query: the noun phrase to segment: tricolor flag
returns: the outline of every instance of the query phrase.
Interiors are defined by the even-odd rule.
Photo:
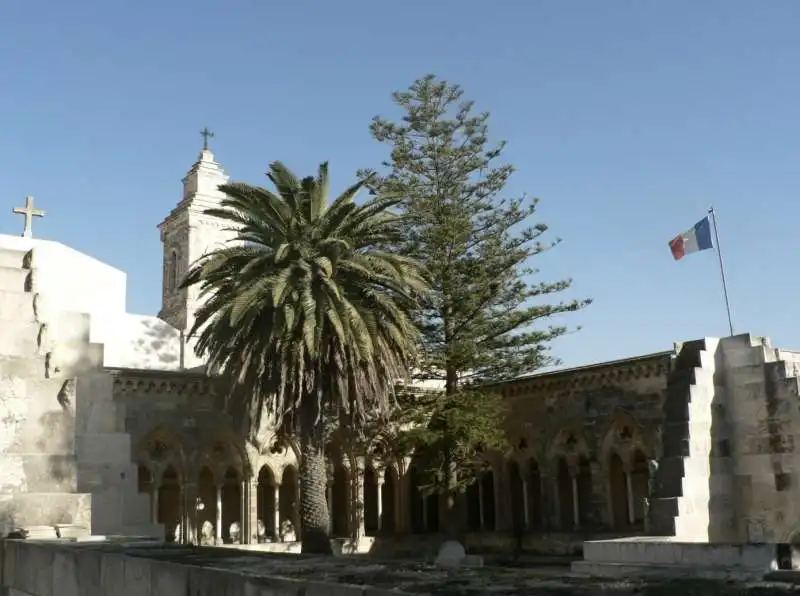
[[[673,256],[676,261],[681,259],[688,254],[713,248],[713,243],[711,233],[710,217],[706,216],[691,228],[683,233],[677,236],[668,243]]]

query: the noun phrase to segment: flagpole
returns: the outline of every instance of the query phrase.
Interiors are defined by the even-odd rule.
[[[719,239],[716,214],[712,205],[708,211],[712,221],[714,234],[715,246],[718,257],[720,271],[722,283],[723,293],[726,309],[729,326],[730,334],[732,337],[734,335],[734,331],[729,300],[724,266]]]

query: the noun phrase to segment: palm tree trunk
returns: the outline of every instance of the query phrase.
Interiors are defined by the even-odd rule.
[[[332,554],[330,539],[330,519],[327,498],[327,473],[325,457],[325,436],[324,421],[316,416],[317,405],[314,401],[316,396],[311,394],[300,407],[300,507],[302,552],[316,554]]]

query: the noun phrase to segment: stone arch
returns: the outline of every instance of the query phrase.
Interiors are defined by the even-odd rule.
[[[278,523],[275,499],[276,495],[276,475],[270,465],[265,463],[260,467],[257,478],[256,492],[257,510],[257,520],[263,524],[263,527],[257,523],[257,531],[256,536],[257,542],[264,542],[267,537],[272,537],[273,540],[277,539]]]
[[[213,472],[215,480],[218,484],[223,483],[229,468],[233,468],[241,479],[248,479],[253,477],[253,468],[248,457],[244,439],[227,429],[218,432],[206,443],[205,448],[199,452],[195,466],[199,472],[204,466]]]
[[[169,292],[171,293],[176,291],[178,282],[178,253],[177,249],[172,249],[170,252],[167,268],[167,287]]]
[[[388,463],[383,470],[383,486],[381,494],[381,508],[380,525],[382,530],[389,534],[395,532],[397,528],[397,509],[399,480],[400,476],[398,471],[398,467],[393,463]]]
[[[176,540],[180,537],[179,527],[181,523],[181,481],[178,470],[170,463],[163,471],[158,482],[158,491],[155,497],[156,501],[153,506],[157,509],[156,522],[164,525],[165,537],[168,542]]]
[[[156,484],[166,470],[170,465],[174,468],[181,483],[186,479],[187,463],[184,448],[182,442],[175,433],[162,426],[151,429],[140,441],[137,451],[137,460],[140,466],[147,469],[152,479]]]
[[[382,469],[374,464],[371,459],[366,462],[364,469],[363,483],[364,498],[363,503],[364,529],[367,536],[373,536],[377,534],[381,524],[381,508],[382,488],[378,487],[382,484]]]
[[[647,460],[652,457],[652,449],[646,440],[643,428],[633,416],[621,408],[617,408],[611,415],[606,432],[600,445],[599,454],[600,467],[605,481],[606,503],[606,523],[617,530],[628,530],[643,523],[644,513],[644,501],[648,493],[648,479]]]
[[[555,471],[556,510],[562,530],[575,530],[588,523],[591,517],[592,490],[591,457],[585,437],[578,429],[567,427],[558,431],[550,442],[548,450],[548,458]]]
[[[299,471],[298,467],[291,463],[282,466],[281,475],[281,479],[279,493],[279,502],[278,511],[280,524],[284,524],[287,520],[291,522],[295,533],[295,538],[299,538],[300,521],[299,518]]]
[[[603,436],[599,451],[599,461],[604,469],[609,465],[611,453],[616,452],[626,466],[632,463],[631,458],[636,450],[641,451],[648,458],[652,457],[653,450],[646,440],[644,430],[640,423],[629,413],[621,408],[617,408],[611,414],[607,430]]]

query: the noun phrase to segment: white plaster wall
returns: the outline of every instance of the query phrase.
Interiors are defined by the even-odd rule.
[[[124,272],[58,242],[4,235],[0,235],[0,248],[23,251],[35,249],[36,291],[42,295],[44,307],[52,312],[76,312],[90,315],[90,342],[104,344],[104,365],[108,367],[167,370],[178,370],[181,366],[180,332],[157,317],[126,314],[126,289],[127,277]],[[192,354],[187,354],[188,366],[196,366],[200,364]]]
[[[131,314],[126,314],[113,321],[114,336],[105,342],[104,363],[106,367],[163,370],[179,370],[181,366],[181,336],[179,331],[157,317]]]

